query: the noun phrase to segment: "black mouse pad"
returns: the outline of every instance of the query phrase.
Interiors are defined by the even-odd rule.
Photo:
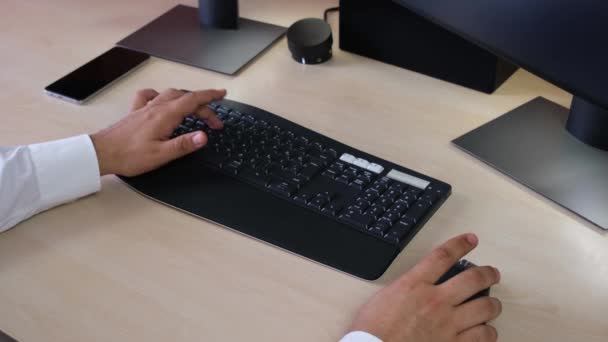
[[[204,28],[199,23],[197,8],[182,5],[178,5],[132,34],[120,41],[116,45],[173,61],[230,75],[234,75],[258,55],[284,35],[287,28],[243,18],[239,18],[239,28],[235,30]]]

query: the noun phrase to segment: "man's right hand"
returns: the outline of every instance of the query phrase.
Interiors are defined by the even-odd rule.
[[[351,331],[364,331],[376,336],[386,342],[492,342],[497,340],[497,333],[494,327],[485,323],[494,319],[500,315],[502,308],[500,300],[492,297],[484,297],[464,303],[469,297],[499,282],[500,274],[497,269],[489,266],[471,268],[439,285],[435,285],[439,278],[463,257],[477,246],[478,240],[474,234],[466,234],[450,240],[436,249],[407,273],[380,291],[363,306],[351,326]]]

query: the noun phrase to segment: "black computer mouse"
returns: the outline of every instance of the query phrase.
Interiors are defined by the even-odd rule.
[[[325,21],[317,18],[306,18],[298,21],[288,28],[287,35],[288,45],[294,60],[302,64],[320,64],[332,58],[332,52],[333,38],[331,28]]]
[[[476,265],[464,259],[457,263],[436,282],[437,285],[446,282],[446,281],[472,267],[475,267]],[[490,296],[490,288],[484,290],[479,292],[470,298],[465,301],[466,302],[479,298],[483,296]]]

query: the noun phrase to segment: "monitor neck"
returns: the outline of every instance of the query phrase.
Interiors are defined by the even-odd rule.
[[[572,101],[569,117],[566,126],[567,130],[575,137],[579,140],[589,145],[603,150],[608,151],[608,110],[591,103],[579,97],[575,96]]]
[[[239,10],[238,9],[238,0],[199,0],[199,21],[202,26],[221,29],[238,29]]]

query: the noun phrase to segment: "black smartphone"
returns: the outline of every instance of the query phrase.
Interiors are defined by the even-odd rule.
[[[98,92],[139,66],[144,62],[149,59],[149,55],[142,53],[119,47],[114,47],[45,88],[45,92],[50,95],[72,102],[81,104]]]

